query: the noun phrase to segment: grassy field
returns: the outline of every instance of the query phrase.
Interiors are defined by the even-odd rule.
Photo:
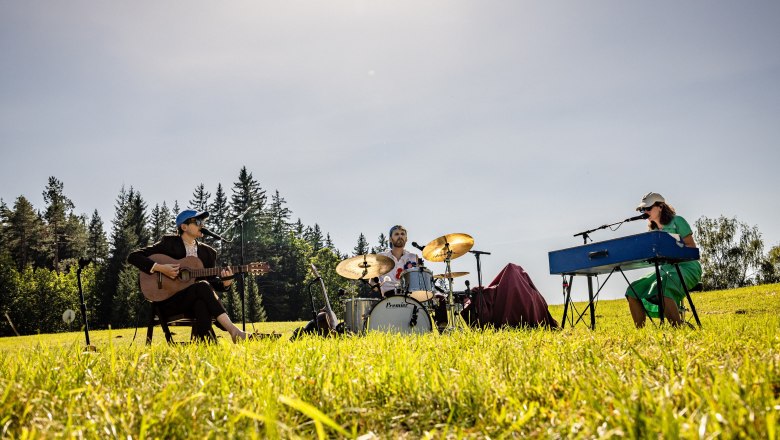
[[[143,346],[143,333],[132,343],[133,330],[91,332],[98,353],[83,353],[83,333],[0,338],[0,437],[230,438],[235,437],[285,438],[342,437],[385,438],[625,437],[632,438],[777,438],[780,419],[780,284],[735,290],[699,293],[693,297],[705,327],[701,330],[657,328],[634,329],[625,301],[603,301],[598,304],[596,332],[583,325],[557,332],[540,330],[464,331],[442,336],[406,337],[377,333],[362,337],[323,339],[311,336],[291,343],[287,337],[299,323],[263,323],[256,327],[261,332],[282,331],[284,338],[234,345],[223,337],[217,345],[166,345],[158,327],[152,347]],[[560,320],[562,307],[551,307],[553,316]],[[187,339],[185,330],[177,338]]]

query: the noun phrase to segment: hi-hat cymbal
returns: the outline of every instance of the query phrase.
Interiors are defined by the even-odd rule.
[[[336,272],[342,277],[355,280],[362,279],[368,279],[380,276],[385,274],[392,270],[395,265],[392,259],[383,255],[371,254],[365,254],[346,259],[340,262],[336,267]]]
[[[435,279],[448,279],[455,278],[467,275],[470,273],[468,272],[452,272],[450,273],[445,273],[433,275],[434,280]]]
[[[470,235],[463,233],[455,233],[445,235],[434,240],[427,244],[423,250],[423,257],[427,260],[433,262],[443,262],[448,259],[452,260],[466,254],[472,247],[474,243],[474,239]]]

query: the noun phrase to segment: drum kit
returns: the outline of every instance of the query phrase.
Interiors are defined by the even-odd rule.
[[[465,324],[456,311],[462,310],[462,304],[454,304],[453,279],[467,275],[470,272],[451,272],[451,261],[468,253],[474,244],[474,240],[470,235],[461,233],[443,235],[432,241],[422,249],[423,259],[432,262],[443,262],[447,265],[444,273],[434,275],[420,260],[420,265],[403,271],[400,275],[400,294],[382,299],[362,298],[345,299],[345,327],[353,333],[360,334],[370,330],[411,334],[420,334],[433,332],[434,324],[431,317],[435,303],[442,297],[442,293],[446,294],[447,326],[443,331]],[[336,272],[344,278],[366,282],[389,273],[396,266],[391,258],[376,254],[365,254],[343,260],[336,266]],[[448,282],[448,290],[444,291],[435,284],[439,279]]]

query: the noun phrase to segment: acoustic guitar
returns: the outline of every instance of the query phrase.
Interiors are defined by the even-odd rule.
[[[257,262],[241,266],[218,267],[212,268],[204,268],[202,261],[195,256],[177,259],[161,254],[155,254],[148,257],[156,263],[161,264],[179,264],[179,274],[174,280],[158,272],[152,274],[139,272],[139,280],[140,288],[145,298],[150,301],[156,302],[165,300],[195,283],[198,278],[215,276],[219,276],[224,269],[231,269],[233,274],[242,273],[248,273],[254,275],[261,275],[270,271],[269,265],[264,262]]]
[[[337,333],[338,320],[336,314],[332,309],[329,300],[326,287],[323,278],[320,276],[316,267],[313,263],[310,263],[313,273],[320,282],[322,288],[325,301],[325,307],[316,315],[316,324],[320,334],[326,336]]]

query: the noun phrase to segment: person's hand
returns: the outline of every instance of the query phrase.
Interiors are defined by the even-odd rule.
[[[221,272],[221,277],[224,278],[229,277],[233,275],[232,270],[229,269],[231,268],[223,268]],[[223,280],[223,284],[226,288],[230,286],[233,282],[232,278],[231,280]]]
[[[180,265],[178,264],[157,264],[156,271],[161,273],[167,277],[173,279],[177,277],[179,273],[179,269]]]

